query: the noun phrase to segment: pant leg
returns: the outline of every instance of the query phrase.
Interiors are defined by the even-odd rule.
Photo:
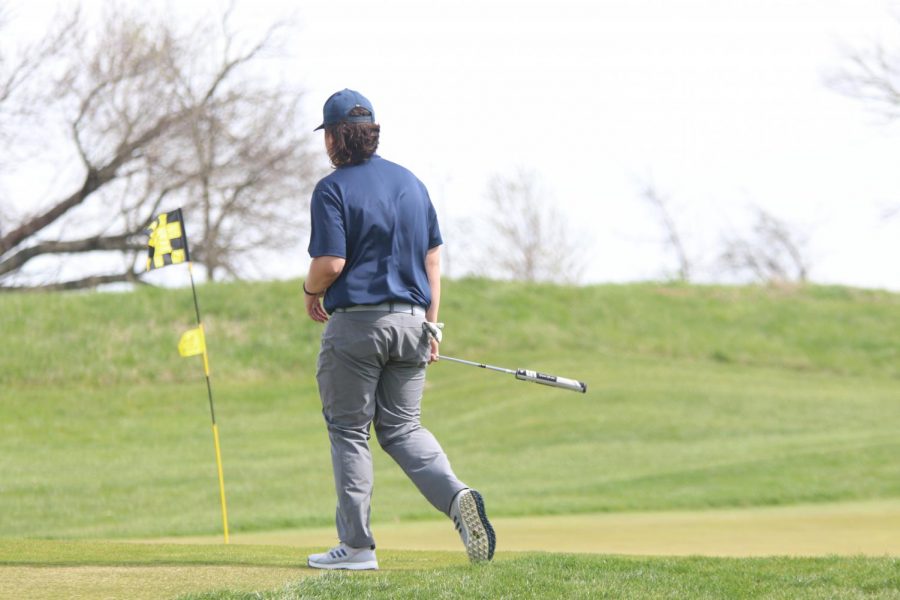
[[[335,486],[337,496],[336,523],[339,540],[352,547],[364,547],[375,544],[369,525],[371,496],[374,482],[372,459],[368,443],[370,425],[375,413],[375,395],[382,365],[387,355],[387,342],[370,320],[349,317],[344,313],[337,313],[331,317],[323,334],[317,372],[317,381],[330,440]]]
[[[453,497],[467,486],[457,479],[441,446],[432,433],[420,425],[421,401],[424,388],[426,367],[431,345],[422,327],[423,317],[403,314],[392,314],[391,350],[389,359],[382,369],[376,390],[375,430],[380,445],[398,464],[430,503],[441,512],[448,514]]]

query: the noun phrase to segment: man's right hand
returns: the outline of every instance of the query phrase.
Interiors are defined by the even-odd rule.
[[[317,322],[323,323],[327,321],[329,317],[322,305],[321,300],[324,294],[314,294],[304,293],[305,299],[306,311],[311,319]]]

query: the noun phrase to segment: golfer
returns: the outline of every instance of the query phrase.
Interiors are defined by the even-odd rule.
[[[472,562],[491,560],[496,542],[480,494],[457,479],[442,448],[432,434],[420,424],[420,408],[427,364],[438,359],[438,342],[425,331],[424,322],[437,322],[440,299],[440,248],[442,241],[436,215],[425,186],[408,170],[376,155],[380,132],[371,103],[357,91],[345,89],[332,95],[325,103],[323,125],[326,150],[335,170],[316,185],[311,201],[310,269],[303,288],[307,313],[314,321],[326,323],[318,359],[317,380],[330,442],[337,501],[336,524],[340,544],[327,552],[308,556],[309,567],[328,569],[378,569],[374,538],[370,528],[370,507],[373,485],[373,466],[368,442],[372,423],[380,445],[399,465],[433,506],[453,520]]]

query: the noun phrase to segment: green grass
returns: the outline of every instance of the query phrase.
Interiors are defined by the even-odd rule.
[[[657,559],[535,554],[518,557],[478,568],[456,566],[422,570],[389,572],[368,576],[339,573],[309,578],[266,593],[213,592],[183,595],[181,600],[285,600],[345,598],[440,599],[470,598],[601,599],[635,599],[668,598],[717,599],[766,598],[791,600],[849,598],[881,599],[900,598],[900,563],[893,559],[751,559],[737,560],[698,558]]]
[[[594,367],[579,357],[554,366],[592,375],[592,393],[580,395],[518,382],[514,379],[445,363],[435,366],[423,419],[443,443],[460,477],[483,490],[493,514],[506,516],[584,512],[772,505],[900,497],[900,442],[895,435],[900,418],[894,382],[708,364],[685,368],[618,359]],[[218,491],[208,411],[203,383],[60,389],[19,388],[0,408],[0,470],[7,475],[0,483],[0,535],[42,537],[144,537],[208,533],[219,530]],[[314,387],[310,381],[287,381],[218,385],[217,402],[231,524],[235,532],[329,524],[333,514],[333,492],[327,440]],[[389,458],[376,448],[375,520],[439,518]]]
[[[17,539],[0,539],[0,566],[57,566],[61,567],[92,566],[153,566],[176,565],[241,565],[287,567],[293,567],[303,564],[299,550],[282,546],[191,545],[136,543],[79,540],[57,541]]]
[[[17,587],[5,575],[30,575],[30,569],[41,569],[42,579],[55,581],[55,589],[47,589],[38,577],[23,583],[24,590],[43,598],[98,597],[161,598],[154,590],[166,590],[165,598],[177,595],[183,600],[282,600],[306,598],[611,598],[763,598],[804,599],[849,598],[881,599],[900,598],[900,560],[889,558],[830,558],[804,559],[777,557],[756,559],[686,558],[655,558],[527,553],[501,553],[492,564],[470,567],[458,553],[379,551],[381,571],[364,573],[318,573],[301,566],[306,550],[273,546],[205,546],[82,542],[0,541],[0,589]],[[190,591],[202,587],[185,574],[210,571],[216,576],[232,575],[228,567],[238,567],[244,575],[231,581],[229,589],[218,591]],[[105,578],[92,583],[81,578],[83,570],[93,568]],[[212,581],[206,588],[219,587]]]
[[[900,365],[900,295],[825,286],[789,289],[637,285],[576,288],[469,280],[446,282],[441,319],[447,323],[444,353],[511,367],[527,367],[588,381],[586,396],[516,381],[511,377],[444,362],[430,367],[423,422],[438,436],[460,477],[483,492],[492,515],[505,517],[628,511],[760,507],[900,498],[900,404],[896,402]],[[637,559],[618,557],[502,554],[491,568],[469,568],[456,553],[379,553],[386,571],[372,575],[311,577],[296,564],[300,549],[185,547],[75,541],[84,538],[132,539],[220,533],[221,523],[209,412],[199,359],[180,359],[175,349],[180,333],[194,325],[190,290],[147,289],[121,294],[44,294],[0,296],[0,326],[7,351],[0,352],[0,539],[0,571],[0,597],[9,589],[35,597],[79,597],[69,589],[93,590],[110,576],[138,597],[205,591],[216,587],[184,572],[195,568],[230,591],[195,598],[241,598],[260,588],[265,598],[324,597],[647,597],[900,598],[897,561],[889,559]],[[305,318],[298,282],[205,285],[198,288],[208,333],[232,531],[236,533],[331,525],[334,505],[329,452],[313,375],[321,328]],[[441,519],[383,452],[377,449],[373,524]]]
[[[644,357],[656,360],[692,360],[861,375],[900,376],[900,350],[894,342],[900,335],[900,294],[835,287],[788,288],[695,286],[641,284],[573,287],[473,280],[446,281],[441,317],[447,324],[446,352],[476,353],[478,360],[560,356],[563,362],[583,353],[600,362],[614,356]],[[11,351],[0,353],[0,384],[61,385],[191,381],[192,375],[173,354],[180,333],[193,325],[194,313],[190,291],[148,288],[131,293],[21,294],[0,296],[0,328]],[[313,373],[321,328],[305,318],[299,281],[288,282],[215,284],[200,286],[200,301],[208,330],[213,370],[239,381]]]
[[[525,366],[589,381],[589,393],[584,395],[518,382],[511,377],[444,362],[431,367],[422,418],[446,448],[457,473],[487,496],[492,513],[501,516],[778,505],[900,497],[900,404],[896,403],[897,361],[881,361],[897,334],[897,297],[886,293],[812,287],[792,291],[640,285],[561,288],[469,281],[448,283],[443,318],[448,324],[445,352],[516,367]],[[195,535],[219,531],[218,492],[206,394],[198,358],[180,359],[174,349],[180,330],[190,326],[190,294],[185,290],[142,289],[132,294],[0,295],[0,309],[11,352],[0,355],[3,383],[0,423],[0,536],[55,538]],[[199,294],[208,316],[215,392],[232,529],[241,532],[330,524],[333,513],[333,492],[327,442],[313,375],[319,327],[303,317],[296,283],[204,285]],[[440,518],[384,453],[376,449],[375,521]]]

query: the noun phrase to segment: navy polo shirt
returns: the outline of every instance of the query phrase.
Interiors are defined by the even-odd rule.
[[[425,258],[428,250],[442,244],[436,213],[424,185],[408,169],[374,155],[360,165],[341,167],[318,182],[313,193],[311,203],[311,236],[308,250],[311,257],[332,256],[347,259],[343,271],[326,292],[323,305],[330,314],[334,309],[358,305],[371,305],[392,301],[409,303],[427,308],[431,302],[431,292],[425,269]]]

